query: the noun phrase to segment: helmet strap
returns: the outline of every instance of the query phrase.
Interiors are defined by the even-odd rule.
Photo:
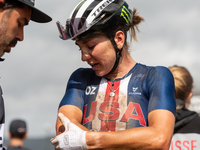
[[[123,46],[121,49],[118,49],[117,45],[113,38],[110,38],[110,40],[114,47],[116,52],[116,60],[114,65],[112,69],[108,74],[113,73],[116,69],[118,67],[120,58],[122,55]]]

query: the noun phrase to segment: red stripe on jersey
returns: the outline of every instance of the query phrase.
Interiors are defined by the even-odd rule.
[[[99,113],[99,118],[101,121],[101,131],[115,131],[116,125],[116,121],[119,117],[120,113],[119,109],[118,111],[119,105],[118,101],[119,95],[119,91],[120,81],[115,81],[114,84],[113,91],[115,91],[116,89],[115,95],[114,97],[110,97],[110,93],[112,92],[111,87],[112,89],[112,82],[110,81],[108,81],[108,84],[106,90],[105,98],[103,103],[101,104],[100,109],[102,113],[100,115]]]
[[[84,106],[84,110],[82,123],[83,125],[91,121],[92,121],[93,117],[94,119],[97,104],[97,101],[93,101],[95,102],[92,102],[92,104],[90,112],[90,116],[87,118],[85,118],[87,107],[87,105]]]

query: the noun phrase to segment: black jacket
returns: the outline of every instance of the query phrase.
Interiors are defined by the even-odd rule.
[[[176,106],[179,108],[176,113],[176,119],[175,123],[174,134],[172,138],[171,145],[169,150],[200,150],[200,118],[198,114],[196,112],[186,109],[185,106],[184,102],[180,100],[176,100]]]
[[[188,110],[189,109],[186,109],[183,101],[177,99],[176,102],[176,104],[180,109],[177,110],[176,115],[176,120],[175,124],[174,133],[196,133],[200,134],[200,118],[198,114],[196,112]]]

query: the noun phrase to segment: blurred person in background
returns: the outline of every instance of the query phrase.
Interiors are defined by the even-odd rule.
[[[27,130],[27,126],[25,121],[20,119],[15,119],[17,120],[13,120],[10,125],[8,135],[10,139],[9,145],[7,149],[8,150],[28,150],[28,149],[24,147],[24,141],[27,137],[28,135]]]
[[[36,0],[0,0],[0,62],[4,61],[5,60],[1,57],[6,53],[10,53],[11,52],[11,48],[15,47],[18,41],[23,41],[24,37],[24,27],[27,26],[30,20],[40,23],[44,23],[52,21],[51,17],[50,17],[36,8],[34,7],[35,1]],[[0,85],[0,150],[3,150],[4,130],[5,118],[3,94],[2,90]]]
[[[141,149],[150,150],[161,149],[169,149],[175,121],[175,112],[176,108],[175,101],[175,90],[173,77],[168,68],[161,66],[147,66],[134,61],[129,52],[129,45],[127,41],[128,30],[136,41],[136,32],[140,23],[144,20],[138,13],[135,8],[132,12],[125,0],[83,0],[76,6],[67,21],[64,27],[59,22],[57,23],[62,39],[72,39],[79,48],[82,55],[82,60],[89,64],[92,68],[79,68],[72,74],[68,82],[66,92],[59,106],[56,128],[57,137],[50,139],[56,150],[93,149],[121,149]]]
[[[171,149],[169,150],[183,149],[192,150],[197,149],[195,150],[200,150],[200,118],[198,114],[196,112],[188,110],[189,104],[190,106],[191,99],[193,95],[192,91],[193,87],[193,78],[190,73],[185,67],[181,66],[173,65],[175,66],[168,67],[172,73],[174,78],[175,83],[176,95],[176,119],[173,138],[171,144]]]

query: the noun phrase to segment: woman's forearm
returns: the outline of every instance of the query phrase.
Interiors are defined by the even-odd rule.
[[[139,127],[141,128],[136,128],[122,131],[114,132],[88,132],[86,135],[86,142],[89,150],[90,149],[135,149],[141,150],[146,149],[144,150],[151,149],[168,149],[169,141],[165,135],[152,127]]]

